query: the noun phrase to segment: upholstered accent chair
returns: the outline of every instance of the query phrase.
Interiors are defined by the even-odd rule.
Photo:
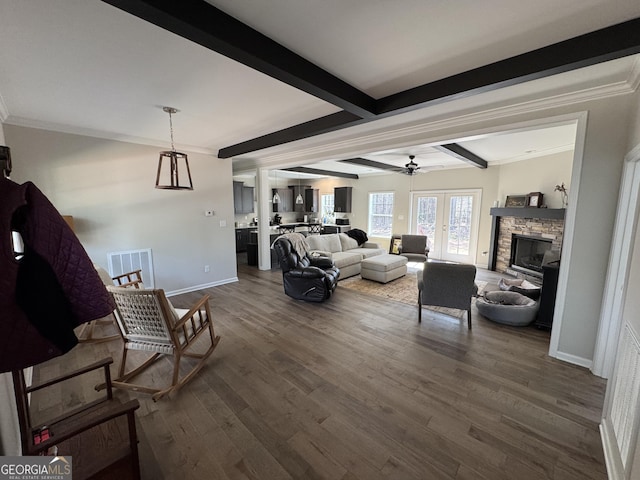
[[[478,288],[475,283],[476,267],[472,265],[429,261],[424,264],[424,269],[417,272],[418,288],[418,318],[420,323],[422,318],[422,305],[428,305],[453,308],[467,311],[468,328],[472,329],[471,318],[471,298],[477,294]]]
[[[423,235],[417,235],[405,234],[401,236],[401,243],[398,249],[399,254],[406,257],[411,262],[425,262],[427,259],[429,251],[427,244],[427,236]]]
[[[274,241],[274,246],[283,275],[283,283],[285,294],[295,299],[313,302],[322,302],[330,298],[337,285],[340,272],[331,258],[323,256],[314,256],[308,253],[303,254],[296,252],[290,240],[285,237],[279,237]]]

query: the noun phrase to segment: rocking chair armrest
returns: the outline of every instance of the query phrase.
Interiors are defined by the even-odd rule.
[[[136,288],[140,288],[143,283],[140,269],[128,272],[112,277],[112,279],[115,285],[124,288],[132,286]]]
[[[81,368],[38,384],[33,384],[30,386],[26,387],[26,393],[30,393],[64,381],[83,374],[102,368],[105,370],[105,378],[109,384],[110,381],[109,365],[113,363],[112,357],[108,357]]]
[[[175,331],[182,328],[191,318],[193,318],[208,301],[210,297],[207,293],[183,315],[176,323],[173,327],[174,332]]]
[[[50,448],[75,436],[97,426],[124,415],[133,415],[135,410],[139,409],[139,401],[135,399],[122,403],[118,401],[107,404],[103,403],[86,409],[81,410],[81,412],[88,412],[78,419],[69,424],[68,426],[63,423],[55,426],[55,434],[36,445],[31,438],[29,448],[32,453],[45,452]]]

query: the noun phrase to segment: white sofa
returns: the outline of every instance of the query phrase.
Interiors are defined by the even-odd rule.
[[[366,242],[359,247],[356,240],[350,237],[345,233],[336,233],[338,234],[314,235],[310,235],[306,239],[312,253],[316,252],[328,256],[333,259],[334,263],[340,270],[340,280],[356,275],[361,274],[361,263],[363,259],[386,253],[384,249],[380,248],[379,244],[372,242]]]

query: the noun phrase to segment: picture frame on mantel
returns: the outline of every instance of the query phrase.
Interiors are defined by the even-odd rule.
[[[529,206],[528,201],[528,195],[507,195],[505,203],[505,208],[523,208]]]
[[[543,200],[543,194],[540,192],[532,192],[528,194],[527,199],[527,206],[533,208],[539,208],[542,206]]]

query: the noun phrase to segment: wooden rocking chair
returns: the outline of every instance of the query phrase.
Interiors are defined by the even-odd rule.
[[[142,290],[110,286],[106,286],[116,302],[115,315],[124,343],[118,378],[114,379],[112,383],[115,388],[119,388],[151,393],[154,401],[182,387],[202,368],[220,340],[220,336],[215,336],[208,302],[209,296],[205,295],[188,310],[174,309],[161,289]],[[129,381],[155,362],[161,355],[171,355],[173,359],[173,374],[171,384],[165,388],[156,388],[132,383]],[[138,350],[154,352],[147,360],[129,372],[125,372],[128,350]],[[191,349],[196,341],[208,332],[210,347],[203,353],[193,353]],[[180,368],[182,357],[198,358],[198,363],[180,379]]]
[[[79,328],[77,336],[79,343],[100,343],[113,340],[121,337],[118,333],[111,335],[102,335],[96,334],[96,327],[110,326],[116,324],[113,315],[109,316],[86,323]],[[114,285],[139,289],[144,287],[142,279],[141,270],[137,270],[125,273],[114,277],[110,277],[108,272],[98,265],[94,265],[100,276],[105,286]]]
[[[112,359],[107,358],[87,366],[42,382],[28,386],[26,382],[23,370],[12,371],[21,437],[22,456],[48,455],[73,456],[73,479],[100,478],[140,479],[137,431],[134,411],[139,408],[139,402],[135,400],[123,402],[113,396],[109,369]],[[69,388],[74,386],[78,387],[78,383],[61,387],[79,377],[101,369],[104,375],[106,394],[101,398],[67,409],[53,419],[48,415],[45,421],[41,418],[38,424],[33,424],[30,402],[39,391],[52,387],[53,393],[47,392],[39,399],[49,406],[50,397],[60,396],[62,387],[68,396]],[[75,392],[69,398],[76,398],[75,405],[82,392]],[[40,406],[39,414],[48,411]]]

